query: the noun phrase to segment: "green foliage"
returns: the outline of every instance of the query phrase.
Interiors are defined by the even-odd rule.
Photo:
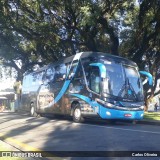
[[[21,81],[17,81],[15,82],[13,88],[14,86],[14,90],[16,94],[21,94],[21,89],[22,89],[21,85]]]
[[[16,48],[21,50],[21,56],[32,58],[31,53],[36,55],[38,60],[38,56],[42,57],[44,62],[54,61],[64,56],[64,54],[69,55],[75,54],[77,50],[81,51],[85,50],[98,51],[102,51],[109,52],[113,54],[118,54],[118,49],[119,41],[117,33],[119,29],[117,28],[121,25],[118,22],[121,15],[126,14],[133,4],[133,2],[127,0],[116,2],[118,1],[104,1],[98,0],[94,1],[88,0],[81,1],[69,0],[56,1],[50,0],[46,1],[38,0],[23,0],[21,1],[16,1],[8,3],[2,3],[1,14],[0,18],[4,21],[3,26],[4,24],[3,30],[10,31],[13,43],[18,36],[18,39],[16,43],[17,44]]]
[[[151,92],[147,91],[145,97],[146,101],[156,95],[160,93],[160,91],[156,92],[155,91],[157,84],[157,80],[160,79],[160,46],[160,16],[159,18],[160,12],[160,1],[158,0],[149,1],[147,0],[142,0],[131,15],[127,14],[130,18],[132,23],[128,23],[128,20],[127,23],[127,28],[126,28],[121,32],[121,36],[122,42],[119,48],[123,56],[130,58],[136,62],[141,70],[146,70],[150,72],[154,77],[154,84],[152,88],[144,88],[148,90],[151,89]]]
[[[1,63],[14,67],[18,72],[20,78],[24,72],[32,69],[35,64],[43,65],[50,62],[56,61],[64,56],[64,55],[69,56],[74,54],[78,51],[98,51],[107,52],[112,54],[125,56],[137,62],[140,68],[143,70],[147,63],[150,70],[150,72],[156,76],[155,80],[159,78],[160,74],[157,71],[160,64],[160,56],[158,56],[160,49],[160,0],[142,0],[137,2],[136,0],[77,0],[32,0],[10,1],[0,0],[0,51]],[[17,61],[22,63],[20,68],[17,64]],[[142,64],[142,57],[147,57]]]
[[[158,112],[145,112],[144,117],[144,119],[149,120],[156,120],[160,121],[160,113]]]

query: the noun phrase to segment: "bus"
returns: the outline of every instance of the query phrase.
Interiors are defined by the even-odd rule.
[[[73,121],[78,122],[82,122],[85,118],[90,117],[100,117],[101,119],[120,120],[139,120],[143,119],[144,113],[144,104],[143,85],[140,76],[142,74],[148,77],[150,86],[152,82],[152,76],[148,73],[144,71],[139,72],[138,67],[134,62],[122,57],[116,56],[110,54],[98,52],[80,52],[75,55],[63,59],[54,63],[52,63],[34,72],[24,75],[22,86],[21,105],[20,109],[30,112],[31,116],[36,116],[39,114],[48,113],[62,115],[68,115],[73,117]]]

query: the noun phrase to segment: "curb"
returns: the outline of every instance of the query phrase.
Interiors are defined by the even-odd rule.
[[[0,139],[0,146],[6,150],[3,151],[9,151],[7,150],[12,151],[20,151],[18,149],[11,145],[5,142]]]
[[[136,122],[138,123],[136,124],[142,124],[155,125],[160,125],[160,121],[152,120],[141,120]]]
[[[24,160],[35,160],[35,158],[29,157],[22,157],[24,156],[19,157],[18,155],[16,156],[15,157],[11,156],[14,152],[15,154],[15,156],[18,152],[20,155],[23,155],[25,152],[12,145],[11,144],[0,139],[0,146],[4,148],[3,150],[1,149],[0,148],[0,153],[1,151],[3,155],[3,153],[7,153],[11,154],[9,156],[7,155],[0,157],[0,159],[5,159],[3,160],[10,158],[8,159],[12,159],[13,157],[14,160],[18,159],[19,160],[19,159]],[[40,159],[36,158],[38,159],[36,160],[42,160]]]

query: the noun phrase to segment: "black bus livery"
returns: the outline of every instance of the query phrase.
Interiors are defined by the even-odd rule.
[[[21,105],[20,109],[24,110],[29,111],[32,116],[37,116],[37,114],[49,113],[58,114],[68,115],[72,116],[75,122],[80,122],[86,117],[99,117],[103,119],[111,119],[139,120],[143,118],[144,112],[144,107],[143,86],[140,78],[140,74],[148,76],[149,82],[151,85],[152,81],[152,76],[147,72],[143,71],[139,72],[136,63],[124,58],[104,53],[96,52],[82,52],[72,56],[64,59],[52,64],[50,64],[36,71],[26,75],[25,74],[22,85]]]

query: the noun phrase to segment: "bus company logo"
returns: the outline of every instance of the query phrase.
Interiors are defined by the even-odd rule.
[[[140,107],[142,105],[136,104],[131,104],[132,107]]]
[[[12,156],[11,152],[2,152],[2,157],[12,157]]]

